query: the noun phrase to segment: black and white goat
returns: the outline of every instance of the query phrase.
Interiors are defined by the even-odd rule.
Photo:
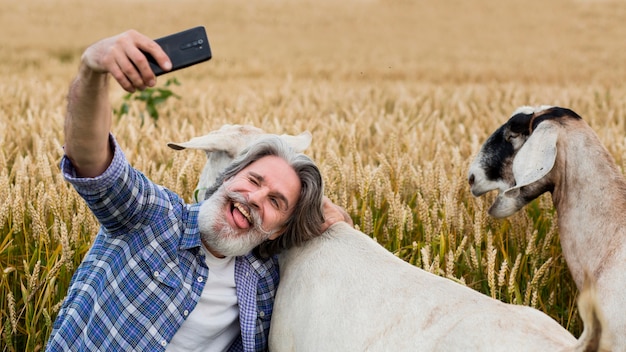
[[[626,351],[626,245],[626,182],[622,173],[607,150],[599,140],[596,134],[582,118],[572,110],[558,107],[541,106],[537,107],[521,107],[514,112],[511,118],[487,139],[469,169],[468,178],[472,194],[477,197],[493,190],[500,190],[488,213],[497,218],[510,216],[545,192],[551,192],[553,203],[557,211],[560,240],[564,257],[578,288],[583,289],[586,272],[595,279],[599,305],[605,319],[607,331],[612,335],[613,351]]]
[[[503,303],[455,282],[427,272],[396,257],[372,239],[343,221],[333,225],[321,236],[280,254],[280,283],[276,295],[269,340],[270,351],[559,351],[601,351],[606,345],[602,337],[602,321],[596,310],[593,290],[586,290],[578,300],[585,330],[579,340],[546,314],[530,307]],[[207,189],[215,179],[210,177],[255,138],[251,135],[233,144],[224,139],[237,138],[231,134],[259,131],[249,127],[225,126],[220,130],[199,138],[193,143],[178,143],[169,145],[176,149],[194,148],[207,151],[208,160],[197,189]],[[307,146],[311,136],[306,134],[298,136],[282,136],[299,140],[298,147]],[[219,161],[210,155],[217,152]]]

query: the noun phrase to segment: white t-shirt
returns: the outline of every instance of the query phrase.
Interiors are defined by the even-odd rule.
[[[235,257],[217,258],[202,246],[204,251],[209,272],[208,278],[198,303],[173,337],[166,351],[175,352],[226,351],[240,333],[239,318],[239,311],[236,294],[234,277]]]

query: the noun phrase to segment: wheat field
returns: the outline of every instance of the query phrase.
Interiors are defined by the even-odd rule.
[[[213,52],[212,61],[172,74],[181,84],[171,88],[178,96],[159,106],[159,121],[139,122],[146,106],[133,101],[129,114],[114,120],[113,131],[130,161],[153,180],[174,190],[190,200],[205,158],[201,152],[177,152],[165,147],[168,141],[180,142],[218,128],[225,123],[252,124],[269,132],[295,134],[308,129],[314,136],[308,153],[318,163],[324,175],[326,194],[350,213],[356,226],[402,259],[503,301],[533,306],[547,313],[578,337],[582,330],[575,304],[577,292],[563,261],[551,198],[547,194],[505,221],[488,218],[486,211],[493,197],[473,199],[466,181],[467,166],[484,141],[519,105],[560,105],[577,111],[596,131],[623,170],[626,157],[626,64],[625,36],[626,3],[615,0],[496,1],[354,0],[181,1],[141,0],[91,2],[75,0],[0,0],[0,146],[0,346],[2,351],[42,351],[73,272],[88,249],[99,225],[77,195],[62,179],[58,166],[63,153],[63,125],[66,92],[85,47],[98,39],[133,28],[155,38],[197,25],[205,25]],[[110,92],[114,109],[123,103],[124,92],[115,86]]]

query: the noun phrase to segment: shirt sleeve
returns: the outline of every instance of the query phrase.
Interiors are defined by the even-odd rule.
[[[65,179],[71,184],[85,201],[106,231],[108,235],[117,236],[129,233],[139,229],[147,227],[170,216],[174,207],[182,205],[182,199],[172,192],[163,187],[152,182],[143,174],[130,165],[114,137],[110,134],[110,141],[114,153],[112,162],[109,166],[101,175],[90,178],[77,177],[75,169],[67,156],[63,157],[60,165]]]
[[[60,164],[61,170],[66,181],[73,185],[76,190],[82,195],[96,194],[110,187],[112,183],[118,179],[123,171],[123,169],[128,163],[114,136],[110,134],[109,137],[109,141],[114,153],[113,160],[109,166],[101,175],[94,177],[80,177],[78,176],[75,168],[68,157],[64,155]]]

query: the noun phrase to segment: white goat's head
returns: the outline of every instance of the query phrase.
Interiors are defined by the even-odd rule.
[[[219,130],[213,131],[203,136],[193,138],[187,142],[179,143],[168,143],[169,147],[176,150],[193,149],[203,150],[206,154],[207,158],[207,162],[203,169],[194,193],[194,200],[197,202],[205,199],[205,191],[213,185],[219,175],[250,143],[267,134],[261,129],[248,125],[230,125],[223,125]],[[297,152],[302,152],[310,145],[312,138],[310,132],[306,131],[296,136],[284,134],[279,136],[290,146]]]
[[[567,120],[575,119],[581,120],[580,116],[571,110],[564,108],[547,106],[533,107],[526,106],[517,109],[509,120],[492,134],[483,145],[469,168],[468,179],[472,194],[477,197],[493,190],[499,190],[498,196],[489,210],[490,215],[497,218],[503,218],[511,215],[542,194],[553,189],[554,185],[546,176],[552,171],[557,157],[557,140],[559,133],[559,126],[565,124]]]

